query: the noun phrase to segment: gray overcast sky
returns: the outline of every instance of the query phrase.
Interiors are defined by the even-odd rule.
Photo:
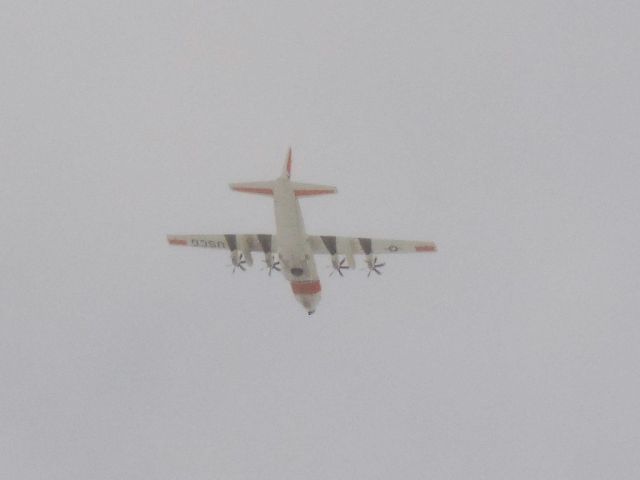
[[[640,478],[640,256],[639,252],[640,108],[640,4],[636,1],[367,1],[283,2],[130,0],[113,2],[4,0],[0,15],[0,215],[5,229],[0,257],[0,477],[15,479],[369,479],[373,478],[496,479]],[[271,200],[230,192],[227,182],[271,179],[278,174],[288,145],[294,146],[294,179],[339,186],[339,195],[302,201],[309,233],[435,240],[441,249],[436,255],[388,258],[384,277],[368,279],[362,270],[328,279],[327,259],[318,258],[325,291],[316,316],[308,318],[293,298],[287,283],[258,269],[231,277],[226,253],[168,247],[165,233],[271,232],[274,228]]]

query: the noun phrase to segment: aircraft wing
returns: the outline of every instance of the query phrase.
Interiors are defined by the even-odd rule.
[[[311,249],[314,254],[332,254],[344,255],[348,257],[357,254],[371,255],[397,253],[412,253],[435,252],[436,248],[435,242],[427,241],[419,241],[401,240],[351,237],[329,236],[308,236],[308,242]]]
[[[194,247],[232,250],[238,250],[246,252],[273,252],[277,251],[276,235],[267,234],[209,234],[199,235],[167,235],[168,244],[179,246],[187,246]]]

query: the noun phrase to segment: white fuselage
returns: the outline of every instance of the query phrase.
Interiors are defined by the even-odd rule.
[[[278,243],[278,256],[282,266],[282,273],[291,284],[294,295],[310,314],[314,312],[321,297],[320,292],[321,288],[313,255],[307,241],[307,236],[298,199],[289,178],[281,177],[274,182],[273,194],[276,226]]]

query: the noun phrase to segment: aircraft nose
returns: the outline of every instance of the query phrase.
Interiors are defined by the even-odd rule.
[[[320,300],[320,294],[314,294],[312,295],[299,295],[298,299],[309,315],[311,315],[316,312],[316,308]]]
[[[320,291],[321,293],[321,286],[319,280],[304,282],[291,282],[293,292],[296,298],[308,313],[313,313],[321,298]]]

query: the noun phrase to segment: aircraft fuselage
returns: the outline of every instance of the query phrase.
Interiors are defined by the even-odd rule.
[[[321,298],[321,287],[313,254],[307,242],[307,235],[298,199],[291,182],[288,177],[281,177],[274,181],[273,192],[275,219],[278,241],[278,256],[282,266],[282,273],[290,283],[296,300],[302,304],[309,314],[313,313]]]

